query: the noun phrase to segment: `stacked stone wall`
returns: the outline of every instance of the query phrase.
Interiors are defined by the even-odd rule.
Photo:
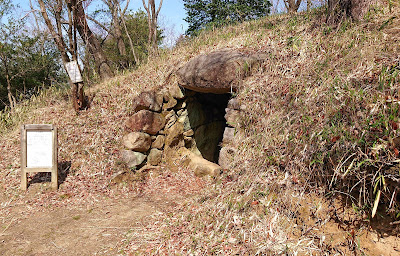
[[[241,124],[243,110],[237,99],[231,99],[231,93],[236,91],[237,87],[244,78],[248,76],[262,64],[266,56],[258,53],[246,53],[231,49],[223,49],[204,55],[197,56],[178,69],[175,73],[178,79],[178,83],[186,89],[183,89],[177,85],[157,91],[151,91],[143,92],[133,100],[132,112],[134,113],[126,122],[127,133],[123,138],[123,144],[125,148],[122,152],[122,160],[131,168],[138,168],[146,163],[153,166],[162,163],[175,163],[177,159],[200,175],[207,174],[214,175],[224,169],[229,168],[235,155],[234,138],[239,129],[243,128]]]
[[[234,99],[230,99],[230,94],[221,95],[195,92],[190,90],[186,90],[176,85],[170,88],[157,91],[149,91],[143,92],[133,99],[132,109],[133,115],[128,118],[125,123],[126,134],[123,136],[122,143],[125,149],[121,151],[121,158],[129,168],[137,169],[145,165],[157,166],[163,163],[169,164],[178,158],[196,158],[196,163],[201,163],[203,167],[208,164],[211,169],[198,171],[199,175],[206,173],[213,175],[223,169],[215,163],[219,163],[225,168],[229,168],[229,162],[233,157],[233,152],[230,146],[236,129],[240,128],[239,121],[240,116],[238,102]]]

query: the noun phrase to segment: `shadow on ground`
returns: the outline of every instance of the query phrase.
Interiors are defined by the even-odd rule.
[[[66,179],[66,178],[70,172],[71,168],[71,161],[64,161],[59,163],[58,164],[58,185],[61,185]],[[38,172],[40,173],[36,173],[28,183],[28,187],[33,184],[51,182],[51,173],[49,172]]]

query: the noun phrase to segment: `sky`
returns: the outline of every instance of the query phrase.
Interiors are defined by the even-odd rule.
[[[169,35],[173,41],[172,44],[176,40],[179,35],[184,34],[188,27],[188,24],[183,20],[186,16],[186,12],[184,9],[183,0],[164,0],[161,10],[160,9],[159,25],[165,29],[165,34],[168,40]],[[142,7],[142,11],[144,9],[142,6],[142,0],[133,0],[132,5]],[[156,0],[157,7],[159,1]],[[174,33],[170,35],[167,33]],[[167,43],[171,45],[171,42]],[[131,8],[134,9],[134,7]]]
[[[183,0],[163,0],[163,2],[158,20],[159,20],[159,26],[164,29],[165,39],[164,45],[171,46],[179,36],[179,35],[184,34],[188,26],[188,24],[183,20],[186,16],[186,13],[184,9]],[[13,4],[17,4],[24,10],[27,14],[30,10],[29,0],[12,0]],[[142,0],[130,0],[129,8],[135,11],[139,9],[144,10]],[[90,7],[95,8],[101,1],[99,0],[93,0]],[[158,6],[160,0],[156,0],[156,6]],[[31,1],[34,3],[37,1],[33,0]]]
[[[188,28],[188,24],[183,20],[186,16],[186,12],[184,8],[183,0],[163,0],[163,2],[160,13],[159,18],[159,26],[165,29],[166,40],[173,41],[180,35],[185,33],[186,29]],[[141,9],[144,10],[142,0],[131,0],[129,7],[133,10]],[[155,0],[157,9],[160,0]],[[171,44],[171,42],[166,42],[166,44]]]

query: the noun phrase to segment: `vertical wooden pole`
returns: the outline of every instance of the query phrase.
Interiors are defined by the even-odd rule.
[[[27,189],[27,172],[24,170],[22,170],[21,175],[21,190],[26,191]]]
[[[52,188],[56,190],[58,189],[58,146],[57,131],[57,127],[53,126],[53,164],[52,168],[51,175]]]
[[[80,110],[78,94],[78,85],[77,83],[73,83],[71,84],[72,96],[72,103],[75,110],[77,113]]]
[[[27,189],[27,175],[26,166],[27,168],[26,159],[27,159],[26,156],[26,132],[25,127],[23,124],[21,127],[21,189],[24,191],[28,190]]]

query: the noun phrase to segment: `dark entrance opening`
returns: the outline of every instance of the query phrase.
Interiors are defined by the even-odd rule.
[[[191,92],[192,96],[188,97],[186,101],[187,104],[188,118],[190,126],[194,133],[193,136],[193,140],[186,142],[186,147],[211,162],[218,163],[219,153],[224,131],[226,126],[225,113],[229,99],[231,98],[231,94],[217,94],[207,93]]]

